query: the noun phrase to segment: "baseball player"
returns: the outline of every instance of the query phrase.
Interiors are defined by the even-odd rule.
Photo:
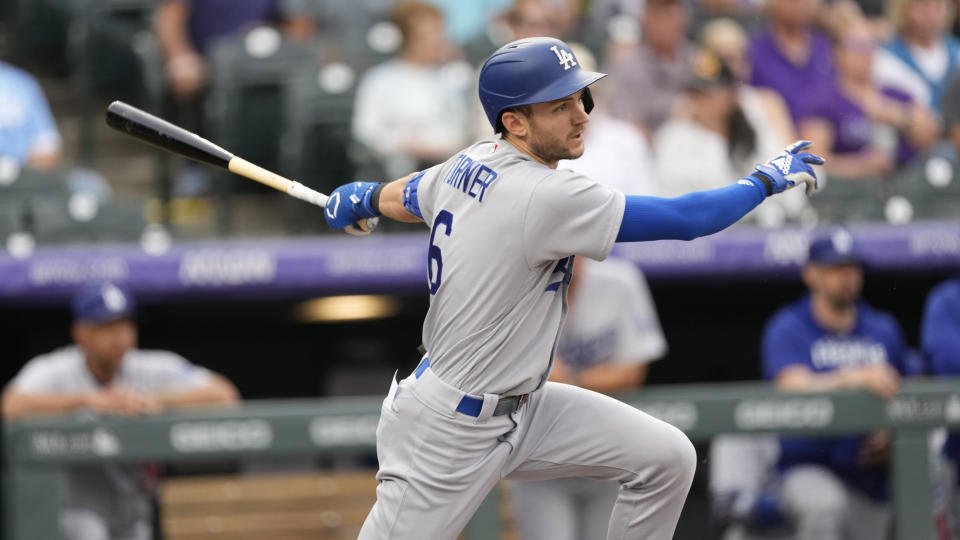
[[[636,389],[644,384],[650,363],[666,354],[667,345],[643,274],[633,264],[611,258],[601,263],[583,257],[575,259],[573,273],[568,289],[568,314],[561,335],[550,380],[575,385],[598,392],[609,393]],[[584,540],[604,538],[619,486],[610,481],[576,478],[563,478],[540,482],[514,482],[512,491],[518,529],[523,540]]]
[[[73,299],[74,322],[72,332],[76,344],[34,358],[26,364],[3,392],[2,407],[4,419],[62,413],[90,414],[89,412],[130,416],[158,412],[164,408],[182,405],[231,402],[237,399],[237,391],[231,383],[221,376],[198,366],[171,352],[136,349],[137,330],[133,321],[134,301],[129,291],[119,283],[94,283],[81,289]],[[63,538],[67,540],[148,540],[152,537],[150,497],[155,478],[148,468],[135,464],[109,464],[70,467],[65,474],[60,522]]]
[[[843,388],[865,388],[881,398],[889,398],[897,392],[901,375],[910,374],[903,334],[894,317],[874,309],[860,299],[863,278],[859,255],[852,236],[845,229],[837,229],[811,242],[808,261],[803,270],[803,279],[811,293],[777,311],[767,325],[763,335],[762,352],[765,376],[783,390],[810,391]],[[890,441],[886,431],[868,435],[819,438],[781,437],[778,465],[781,480],[780,507],[795,525],[798,540],[875,540],[886,538],[890,521],[886,467]]]
[[[621,485],[609,523],[608,538],[668,539],[672,536],[694,474],[697,455],[682,431],[607,396],[570,385],[547,382],[566,310],[566,294],[574,255],[604,260],[616,241],[697,238],[729,226],[770,195],[802,183],[814,190],[817,180],[810,164],[822,164],[821,158],[802,151],[809,143],[797,143],[749,176],[723,188],[670,199],[623,195],[572,171],[555,169],[558,161],[583,154],[583,130],[594,104],[588,86],[605,75],[584,70],[566,42],[550,38],[529,38],[504,45],[485,61],[479,76],[479,98],[499,138],[478,142],[441,164],[386,184],[352,182],[333,190],[324,212],[330,227],[370,230],[368,219],[381,215],[405,222],[423,221],[430,229],[428,250],[430,307],[424,321],[423,342],[427,352],[414,372],[391,387],[383,404],[376,440],[379,463],[377,499],[361,530],[360,539],[454,539],[493,486],[502,478],[533,479],[584,477],[617,481]]]

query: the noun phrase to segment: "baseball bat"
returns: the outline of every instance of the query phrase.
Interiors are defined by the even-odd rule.
[[[239,175],[258,182],[320,207],[325,207],[328,197],[295,181],[286,178],[232,154],[219,146],[191,132],[121,101],[115,101],[107,107],[106,121],[109,126],[125,134],[136,138],[163,150],[197,161],[226,169]]]

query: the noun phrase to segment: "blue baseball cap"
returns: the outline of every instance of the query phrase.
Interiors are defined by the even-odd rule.
[[[129,319],[133,317],[135,310],[135,303],[132,295],[129,290],[121,284],[110,282],[90,283],[82,288],[74,295],[72,302],[74,321],[96,324],[103,324],[123,319]]]
[[[853,237],[849,231],[843,228],[834,228],[826,234],[815,238],[810,244],[808,262],[814,264],[825,266],[838,266],[848,264],[862,265],[862,260]]]

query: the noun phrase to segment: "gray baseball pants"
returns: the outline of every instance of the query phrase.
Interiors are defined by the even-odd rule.
[[[621,484],[606,533],[609,540],[666,540],[672,537],[695,472],[696,452],[686,436],[678,429],[610,397],[573,386],[549,382],[531,395],[529,401],[511,415],[491,416],[499,398],[485,394],[480,415],[475,418],[455,411],[464,393],[440,380],[429,368],[418,378],[411,376],[393,385],[384,401],[377,431],[377,450],[379,462],[377,500],[360,531],[359,540],[439,540],[456,538],[495,483],[505,478],[537,480],[570,477],[583,477],[615,481]]]

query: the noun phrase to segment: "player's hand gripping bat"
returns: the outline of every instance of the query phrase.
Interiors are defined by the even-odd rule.
[[[115,101],[107,107],[106,120],[107,124],[115,129],[161,149],[190,159],[220,167],[283,192],[291,196],[323,208],[327,204],[328,196],[236,156],[215,144],[191,132],[121,101]],[[377,218],[370,218],[356,223],[346,228],[346,232],[353,234],[367,234],[377,226]]]

